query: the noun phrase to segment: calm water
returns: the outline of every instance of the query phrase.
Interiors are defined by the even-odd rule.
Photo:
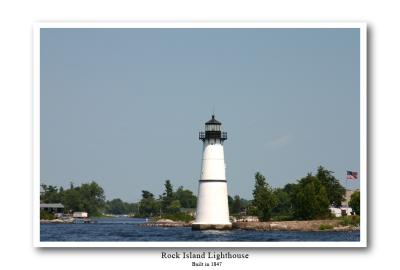
[[[98,220],[96,224],[40,224],[40,235],[41,241],[249,241],[253,242],[260,241],[266,242],[267,241],[360,241],[360,235],[358,231],[346,232],[295,232],[279,231],[267,232],[238,230],[224,231],[192,231],[190,227],[176,228],[148,227],[139,226],[146,220],[133,218],[103,218]]]

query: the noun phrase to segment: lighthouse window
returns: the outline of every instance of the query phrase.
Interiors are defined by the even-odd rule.
[[[220,129],[220,125],[206,125],[206,131],[220,131],[221,127]]]

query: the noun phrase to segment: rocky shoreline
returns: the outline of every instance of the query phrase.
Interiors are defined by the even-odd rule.
[[[354,226],[344,226],[340,224],[341,220],[310,220],[308,221],[282,221],[260,222],[232,222],[232,229],[252,230],[261,231],[356,231],[361,228]],[[143,224],[143,226],[150,227],[191,227],[192,222],[188,222],[167,220],[157,220],[159,221],[150,222]]]
[[[173,221],[168,219],[161,219],[159,220],[142,224],[142,226],[149,227],[191,227],[192,223],[192,222],[177,221]]]
[[[264,231],[333,231],[355,231],[360,230],[359,226],[355,226],[349,225],[345,226],[341,224],[341,220],[310,220],[306,221],[280,221],[258,222],[232,222],[232,229]],[[192,227],[193,222],[175,221],[167,219],[159,219],[161,220],[147,222],[139,225],[145,227]],[[41,220],[40,224],[62,224],[85,223],[94,223],[95,221],[85,219],[77,221],[73,219],[64,220],[58,219],[52,220]]]
[[[359,230],[359,227],[351,226],[344,226],[340,224],[341,220],[310,220],[308,221],[287,221],[265,222],[236,222],[232,224],[233,229],[251,230],[264,231],[350,231]]]
[[[40,224],[71,224],[82,223],[87,224],[91,223],[95,223],[97,222],[87,218],[67,218],[63,219],[59,219],[45,220],[40,220]]]

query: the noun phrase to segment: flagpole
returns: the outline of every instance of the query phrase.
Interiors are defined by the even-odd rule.
[[[346,204],[348,204],[347,201],[347,195],[346,197],[347,193],[347,170],[345,174],[345,180],[344,178],[345,184],[345,192]]]
[[[346,197],[347,195],[348,185],[348,181],[349,179],[347,177],[347,172],[346,175],[346,189],[345,193],[346,191]],[[347,200],[346,199],[347,204],[346,202],[347,205],[346,206],[348,209],[349,205],[349,201]]]

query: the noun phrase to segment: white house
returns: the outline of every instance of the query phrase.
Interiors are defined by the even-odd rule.
[[[351,213],[353,212],[351,207],[341,207],[339,208],[333,207],[328,208],[330,209],[331,213],[337,217],[346,216],[353,214]]]

